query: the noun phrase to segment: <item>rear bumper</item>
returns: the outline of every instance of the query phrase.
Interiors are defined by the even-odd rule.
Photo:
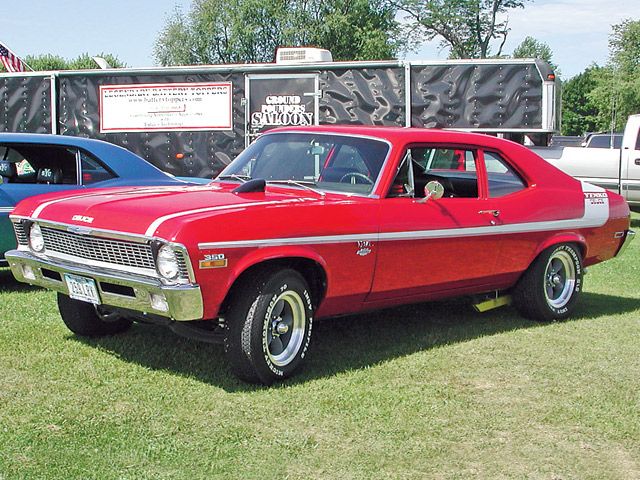
[[[622,243],[615,256],[618,256],[622,254],[626,249],[631,242],[635,237],[636,233],[632,230],[626,230],[624,233],[624,239]]]
[[[165,285],[158,279],[137,275],[75,264],[49,259],[40,258],[28,251],[12,250],[4,254],[14,276],[19,281],[43,287],[69,295],[63,274],[67,273],[89,278],[95,280],[101,303],[108,306],[119,307],[141,312],[168,317],[178,321],[200,320],[203,315],[203,301],[199,285],[193,284],[171,286]]]

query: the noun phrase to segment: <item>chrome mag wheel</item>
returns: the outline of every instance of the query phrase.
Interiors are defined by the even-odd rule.
[[[565,250],[560,250],[555,252],[549,259],[546,266],[544,277],[544,287],[545,297],[548,303],[553,307],[558,309],[564,307],[572,297],[574,290],[577,276],[574,259]]]
[[[279,295],[268,312],[266,320],[267,324],[265,340],[266,344],[266,351],[273,364],[279,366],[284,366],[288,364],[295,358],[303,343],[306,323],[305,319],[306,311],[302,298],[294,291],[287,290]]]

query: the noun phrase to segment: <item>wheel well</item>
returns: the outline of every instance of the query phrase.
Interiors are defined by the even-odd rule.
[[[245,270],[237,277],[226,296],[219,311],[224,314],[235,296],[241,291],[243,286],[249,281],[254,278],[269,271],[280,269],[291,269],[300,273],[307,283],[311,291],[314,308],[318,306],[324,297],[327,286],[327,279],[325,270],[321,265],[311,259],[299,257],[289,257],[269,260],[253,265]]]
[[[581,256],[582,260],[584,260],[586,253],[587,248],[586,244],[578,239],[572,238],[559,238],[555,240],[557,241],[550,242],[538,251],[532,259],[529,265],[533,264],[533,263],[542,253],[548,249],[556,246],[562,244],[571,244],[575,246],[578,250]]]
[[[586,245],[580,241],[576,239],[569,239],[565,240],[560,240],[556,242],[550,243],[536,253],[529,263],[526,269],[521,272],[519,278],[521,278],[526,272],[547,249],[557,246],[561,244],[572,244],[577,248],[581,258],[583,262],[586,254]]]

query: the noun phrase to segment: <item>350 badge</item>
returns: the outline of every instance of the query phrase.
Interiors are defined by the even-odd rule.
[[[223,268],[228,266],[228,262],[224,254],[205,254],[204,259],[199,261],[199,269],[218,268]]]

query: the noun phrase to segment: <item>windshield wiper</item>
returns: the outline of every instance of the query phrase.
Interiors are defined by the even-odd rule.
[[[326,193],[317,189],[311,186],[316,186],[316,183],[311,181],[300,181],[288,179],[289,180],[267,180],[266,183],[269,184],[282,184],[298,186],[305,189],[313,192],[322,197],[325,197]]]
[[[219,175],[216,179],[216,180],[221,179],[234,179],[244,183],[252,178],[251,177],[247,175],[227,174],[223,175]]]

